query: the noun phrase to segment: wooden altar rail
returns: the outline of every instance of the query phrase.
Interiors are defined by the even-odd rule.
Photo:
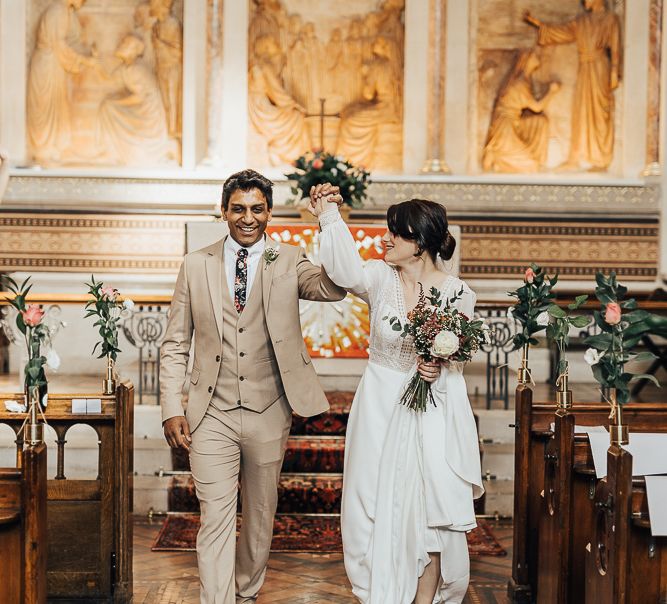
[[[47,480],[47,592],[49,598],[71,601],[129,603],[132,597],[132,526],[133,468],[133,421],[134,387],[128,382],[118,386],[115,396],[103,396],[95,393],[50,395],[45,418],[56,433],[57,468],[55,478]],[[93,427],[98,437],[98,476],[91,480],[69,479],[65,476],[66,438],[68,430],[77,423]],[[9,425],[17,435],[17,467],[24,467],[26,460],[22,439],[18,432],[27,415],[7,412],[3,408],[0,412],[0,423]],[[72,398],[101,398],[102,409],[100,414],[72,414]],[[22,395],[0,394],[0,400],[22,400]]]
[[[47,522],[46,507],[47,503],[47,449],[45,443],[34,446],[27,447],[23,453],[23,467],[19,469],[15,468],[0,468],[0,586],[3,604],[46,604],[46,554],[44,546],[46,540]]]
[[[534,601],[538,590],[538,571],[543,550],[539,542],[539,523],[544,503],[543,492],[547,495],[545,481],[545,455],[554,453],[546,450],[554,434],[550,426],[556,419],[556,407],[554,403],[532,403],[532,389],[524,385],[519,385],[516,391],[515,404],[515,450],[514,525],[512,576],[508,584],[508,594],[513,602],[528,603]],[[629,403],[624,406],[624,419],[632,432],[647,432],[660,431],[659,426],[667,425],[667,403]],[[572,410],[576,423],[583,426],[608,425],[609,407],[606,403],[575,403]],[[586,490],[595,484],[595,477],[589,473],[588,481],[572,487]],[[581,531],[573,519],[571,533],[581,536]],[[574,459],[574,467],[581,466],[581,451]],[[589,471],[584,464],[579,471],[585,476]],[[558,476],[553,476],[554,482],[558,481]],[[568,601],[563,599],[559,603]]]
[[[87,294],[43,293],[30,293],[27,298],[27,303],[42,304],[52,304],[75,305],[84,304],[93,298]],[[630,296],[635,297],[641,309],[660,314],[667,313],[667,300],[649,300],[650,293],[644,292],[630,292]],[[138,294],[129,296],[138,305],[170,306],[171,301],[171,295]],[[514,301],[509,298],[505,301],[477,299],[476,308],[479,311],[506,310]],[[574,295],[568,294],[556,297],[554,302],[563,307],[574,302]],[[599,303],[592,297],[580,308],[585,311],[599,309]],[[14,294],[0,290],[0,306],[8,305]],[[82,282],[82,290],[84,286]]]

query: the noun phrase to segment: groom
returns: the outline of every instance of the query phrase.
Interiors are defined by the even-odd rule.
[[[252,604],[255,600],[265,577],[277,500],[277,486],[293,411],[305,417],[324,412],[329,408],[303,341],[299,316],[299,300],[340,301],[347,293],[333,283],[323,270],[309,262],[300,247],[277,245],[264,234],[272,215],[272,182],[253,170],[244,170],[229,177],[223,185],[222,213],[229,226],[229,236],[210,246],[185,256],[174,291],[166,334],[161,350],[160,381],[164,435],[170,446],[187,449],[201,510],[201,527],[196,540],[202,604]],[[194,353],[187,408],[184,415],[181,399],[193,338]],[[237,549],[236,545],[236,512],[239,475],[241,479],[243,522]],[[337,189],[325,185],[319,204],[342,202]]]

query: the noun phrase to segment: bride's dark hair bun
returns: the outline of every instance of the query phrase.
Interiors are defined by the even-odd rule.
[[[448,229],[447,213],[445,207],[435,202],[421,199],[412,199],[389,207],[387,214],[387,222],[390,232],[404,239],[415,241],[418,246],[417,257],[426,251],[434,262],[439,254],[444,261],[452,258],[457,243]]]
[[[446,236],[439,253],[443,260],[449,260],[453,257],[456,247],[456,240],[448,229]]]

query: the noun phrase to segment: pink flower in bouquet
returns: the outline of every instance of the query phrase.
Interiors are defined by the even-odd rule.
[[[312,167],[315,169],[320,169],[322,168],[324,164],[322,160],[320,158],[316,158],[312,163]]]
[[[527,283],[531,284],[534,282],[535,274],[532,268],[530,267],[526,269],[524,277],[524,281]]]
[[[118,293],[118,291],[112,287],[110,286],[106,286],[108,287],[103,287],[100,291],[102,299],[103,298],[105,298],[111,301],[113,301]]]
[[[615,325],[619,323],[621,319],[621,308],[618,303],[612,302],[606,305],[604,320],[610,325]]]
[[[26,311],[21,311],[24,323],[30,327],[34,327],[40,324],[45,314],[43,310],[36,304],[31,304],[27,306]]]

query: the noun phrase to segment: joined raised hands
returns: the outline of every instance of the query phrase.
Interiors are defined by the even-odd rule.
[[[319,217],[321,213],[325,211],[331,206],[327,205],[334,202],[339,208],[343,202],[339,187],[329,183],[313,185],[310,190],[310,201],[308,209],[314,216]]]

